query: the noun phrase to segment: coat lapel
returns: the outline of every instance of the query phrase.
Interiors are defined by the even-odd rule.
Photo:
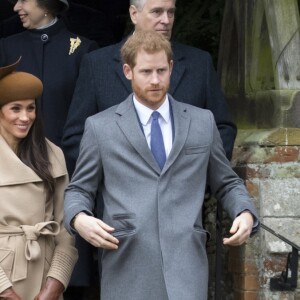
[[[172,106],[175,132],[174,141],[170,154],[162,171],[160,170],[149,148],[145,137],[139,123],[136,111],[135,111],[131,94],[128,98],[117,107],[116,114],[120,117],[116,120],[118,125],[130,143],[144,160],[150,166],[159,174],[165,173],[172,165],[184,147],[188,133],[190,122],[190,118],[184,105],[180,104],[169,95],[169,99]]]
[[[28,183],[31,182],[41,182],[42,180],[33,170],[22,162],[12,150],[8,145],[2,136],[0,134],[0,147],[1,151],[0,160],[0,186]],[[61,163],[63,159],[62,153],[59,158],[59,152],[58,148],[48,141],[48,151],[49,157],[51,164],[51,168],[52,174],[54,178],[65,176],[67,173],[65,165]]]
[[[120,50],[126,40],[125,38],[124,40],[119,43],[118,47],[115,47],[115,52],[113,53],[114,69],[116,73],[118,78],[120,79],[122,83],[125,87],[129,94],[132,93],[131,82],[125,76],[123,72],[123,64],[120,58]]]
[[[119,117],[117,119],[117,123],[119,127],[122,131],[130,143],[144,160],[147,164],[153,168],[157,173],[162,173],[154,158],[149,148],[145,137],[141,127],[139,123],[138,117],[133,104],[132,93],[128,98],[117,107],[116,113]]]
[[[51,163],[51,172],[53,177],[56,178],[67,175],[67,171],[66,167],[63,153],[61,149],[47,139],[46,140],[46,141],[48,145],[48,151],[49,159]]]
[[[169,100],[172,107],[175,133],[172,149],[169,155],[165,165],[162,171],[164,173],[170,168],[175,161],[182,150],[185,144],[188,135],[190,124],[190,117],[187,112],[187,108],[183,104],[176,101],[169,95]]]
[[[172,70],[170,86],[169,91],[170,94],[173,95],[175,91],[185,72],[186,68],[184,62],[184,55],[180,49],[180,48],[176,43],[172,42],[173,58],[174,63],[173,66],[173,70]]]
[[[2,136],[0,134],[0,147],[1,151],[0,160],[0,186],[10,185],[18,183],[38,182],[42,179],[30,168],[21,161],[8,145]]]

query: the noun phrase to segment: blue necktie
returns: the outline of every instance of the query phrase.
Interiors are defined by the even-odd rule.
[[[163,169],[166,160],[166,156],[163,138],[160,126],[158,120],[160,113],[156,111],[155,110],[152,114],[151,133],[151,140],[150,144],[152,153],[161,169]]]

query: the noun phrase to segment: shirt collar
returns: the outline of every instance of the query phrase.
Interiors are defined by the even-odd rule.
[[[143,126],[147,125],[151,120],[151,115],[154,110],[151,109],[142,104],[136,99],[135,95],[133,95],[133,102],[138,115],[140,121]],[[169,99],[167,94],[165,100],[163,103],[157,110],[160,114],[163,120],[167,123],[170,121],[170,112]]]

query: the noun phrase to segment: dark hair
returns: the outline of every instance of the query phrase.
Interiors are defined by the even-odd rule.
[[[39,7],[44,8],[48,11],[48,13],[54,16],[56,16],[61,13],[65,10],[65,6],[61,1],[55,0],[36,0]]]
[[[47,142],[44,135],[43,129],[43,125],[40,117],[40,113],[38,107],[36,107],[36,118],[27,136],[19,142],[17,152],[17,154],[21,161],[33,170],[43,181],[47,198],[50,199],[53,195],[55,191],[55,180],[51,174],[50,170],[51,164],[49,158],[47,146]]]

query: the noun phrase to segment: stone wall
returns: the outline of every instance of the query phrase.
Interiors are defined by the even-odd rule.
[[[277,233],[285,237],[294,243],[300,246],[300,145],[300,129],[290,128],[280,128],[271,130],[249,130],[239,131],[232,162],[234,169],[245,182],[248,190],[253,196],[262,221],[266,225],[271,228]],[[300,299],[300,279],[296,291],[270,291],[270,279],[281,274],[286,266],[287,254],[291,251],[291,247],[262,228],[258,235],[253,238],[244,246],[236,248],[229,248],[229,273],[234,279],[234,299],[261,300],[277,299],[284,300]],[[230,295],[224,295],[223,299],[232,299]]]

